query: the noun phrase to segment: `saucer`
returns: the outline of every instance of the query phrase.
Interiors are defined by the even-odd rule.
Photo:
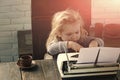
[[[25,69],[30,69],[35,67],[36,66],[35,61],[32,61],[31,66],[26,67],[18,65],[20,67],[18,68]]]

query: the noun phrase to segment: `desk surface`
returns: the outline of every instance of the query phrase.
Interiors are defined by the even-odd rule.
[[[29,70],[22,70],[18,67],[20,66],[17,66],[16,62],[1,63],[0,64],[0,79],[5,80],[62,80],[59,73],[55,62],[54,61],[49,59],[50,60],[35,60],[36,65],[37,65],[35,69]]]

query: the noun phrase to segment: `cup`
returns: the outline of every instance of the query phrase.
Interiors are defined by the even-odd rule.
[[[30,55],[24,55],[20,57],[17,63],[19,66],[24,67],[30,67],[32,63],[32,56]]]

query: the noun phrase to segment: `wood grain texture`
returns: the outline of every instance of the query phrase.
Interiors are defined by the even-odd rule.
[[[0,63],[0,80],[21,80],[20,72],[19,68],[16,64],[16,62],[11,62],[7,63]]]
[[[27,70],[29,71],[25,70],[27,71],[22,71],[22,76],[23,80],[46,80],[44,78],[43,71],[41,66],[41,62],[40,61],[36,61],[37,68],[32,70]]]
[[[45,80],[61,80],[61,78],[57,68],[57,65],[55,61],[48,59],[49,60],[45,60],[41,61],[42,68],[44,73]]]
[[[54,61],[49,59],[50,60],[35,60],[36,65],[37,65],[36,69],[31,70],[27,71],[22,71],[22,76],[23,80],[61,80],[61,78],[57,68],[57,66]]]
[[[37,65],[32,68],[28,69],[24,69],[24,70],[19,68],[19,66],[17,66],[16,62],[10,62],[4,63],[0,63],[0,80],[62,80],[58,71],[56,63],[52,60],[48,59],[49,60],[35,60],[35,64]]]

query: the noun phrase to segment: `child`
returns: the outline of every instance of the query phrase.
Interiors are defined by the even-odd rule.
[[[65,52],[78,51],[81,49],[79,48],[88,47],[92,47],[103,46],[104,44],[103,40],[99,38],[90,37],[87,32],[84,28],[84,24],[82,19],[79,13],[71,9],[66,9],[68,10],[58,12],[54,14],[52,22],[52,29],[48,38],[46,45],[48,53],[54,56],[54,55],[56,56],[60,53]]]

